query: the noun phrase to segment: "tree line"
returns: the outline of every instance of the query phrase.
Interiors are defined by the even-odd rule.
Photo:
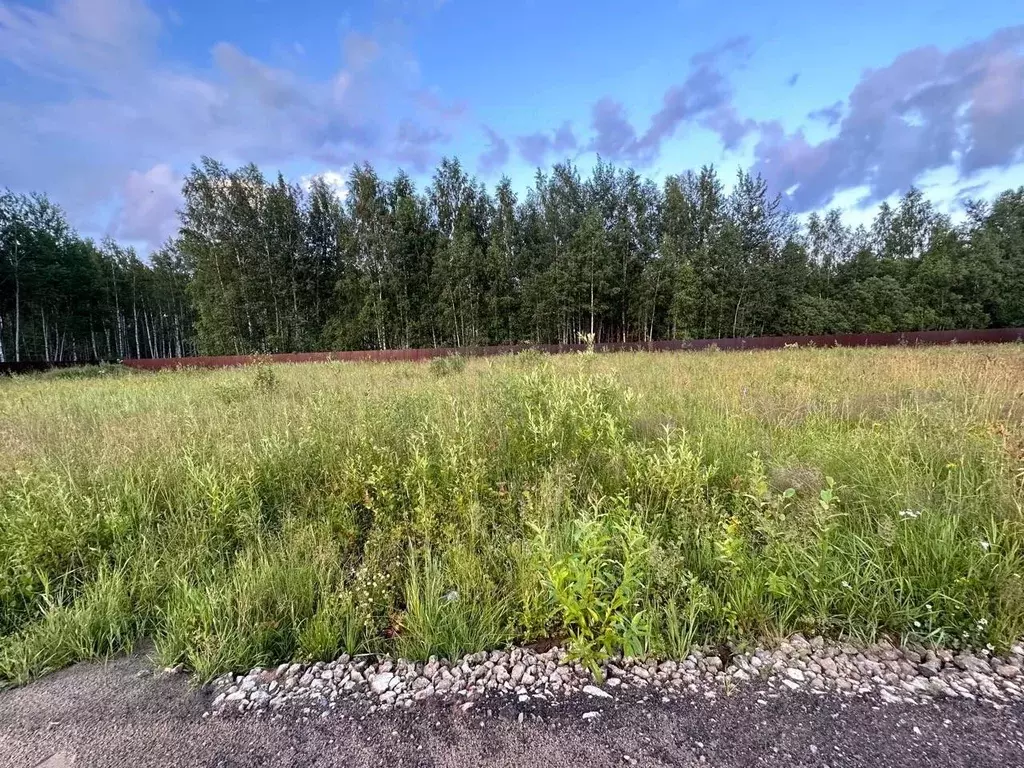
[[[69,225],[63,212],[43,195],[19,195],[8,192],[0,194],[0,362],[113,360],[134,357],[168,357],[194,354],[197,348],[194,319],[195,305],[190,296],[190,273],[177,249],[170,247],[152,254],[146,264],[133,250],[108,239],[99,244],[79,237]]]
[[[882,204],[870,226],[850,227],[835,209],[798,220],[760,179],[741,171],[728,192],[714,167],[668,177],[662,184],[600,161],[585,177],[568,161],[541,172],[521,196],[504,177],[491,192],[453,159],[443,160],[422,192],[404,172],[385,180],[368,163],[352,169],[343,199],[320,177],[305,186],[265,177],[254,164],[234,169],[204,157],[184,181],[179,235],[145,261],[109,240],[96,245],[75,235],[59,210],[42,196],[3,195],[0,219],[0,357],[75,359],[502,344],[595,342],[1024,326],[1024,188],[1003,193],[993,202],[969,201],[963,222],[954,223],[914,188],[894,205]]]

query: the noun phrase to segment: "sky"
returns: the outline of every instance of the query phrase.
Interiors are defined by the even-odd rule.
[[[388,177],[402,167],[423,187],[441,156],[458,156],[467,170],[492,186],[505,174],[524,192],[537,168],[572,159],[585,173],[598,156],[656,179],[714,163],[728,180],[741,168],[759,173],[796,213],[841,206],[854,221],[867,220],[878,204],[917,184],[940,208],[954,216],[968,197],[989,197],[1024,182],[1024,17],[1018,0],[865,0],[837,3],[804,0],[734,3],[706,0],[588,0],[359,0],[0,0],[0,188],[48,193],[84,236],[110,236],[134,244],[145,254],[174,234],[182,178],[204,154],[233,166],[255,161],[265,172],[297,180],[323,173],[340,187],[353,164],[368,161]]]

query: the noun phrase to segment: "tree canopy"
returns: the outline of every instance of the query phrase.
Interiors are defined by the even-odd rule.
[[[423,191],[403,172],[388,180],[367,164],[352,168],[343,200],[321,178],[304,187],[278,177],[268,180],[254,164],[233,170],[205,157],[184,180],[179,234],[146,260],[109,239],[97,244],[74,233],[61,210],[42,195],[0,195],[0,360],[75,360],[324,350],[572,342],[591,336],[596,342],[744,336],[1024,326],[1024,188],[1006,192],[992,202],[970,202],[964,221],[956,225],[914,188],[893,205],[883,204],[869,227],[851,228],[838,210],[817,212],[800,222],[759,178],[740,171],[729,192],[713,166],[669,177],[661,184],[601,161],[585,176],[570,162],[536,173],[533,184],[520,195],[505,177],[490,191],[453,159],[444,159]]]

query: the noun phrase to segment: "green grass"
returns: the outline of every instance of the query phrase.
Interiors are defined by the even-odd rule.
[[[202,677],[293,659],[326,659],[347,651],[447,657],[551,636],[566,642],[581,661],[595,667],[610,653],[682,656],[694,643],[750,643],[799,630],[866,641],[882,636],[948,646],[1005,646],[1024,635],[1024,528],[1024,348],[1006,347],[872,350],[794,350],[732,354],[523,356],[430,364],[331,364],[76,378],[28,376],[0,382],[0,679],[19,683],[81,659],[120,653],[149,638],[163,664],[184,663]]]

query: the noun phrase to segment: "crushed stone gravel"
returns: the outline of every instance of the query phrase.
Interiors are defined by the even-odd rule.
[[[844,695],[836,689],[817,694],[809,685],[794,692],[770,686],[767,678],[749,685],[721,686],[713,699],[684,688],[677,695],[623,681],[612,701],[573,694],[557,701],[529,696],[527,703],[494,691],[471,700],[430,696],[416,705],[369,713],[369,702],[343,701],[327,717],[295,715],[272,720],[267,714],[236,713],[205,717],[216,694],[209,687],[195,687],[184,674],[143,674],[152,666],[143,654],[99,664],[80,664],[22,688],[0,692],[0,766],[176,768],[187,766],[246,768],[254,766],[484,766],[700,766],[872,766],[960,766],[980,768],[1024,765],[1024,703],[951,696],[911,705],[903,695],[884,707],[878,695]]]

